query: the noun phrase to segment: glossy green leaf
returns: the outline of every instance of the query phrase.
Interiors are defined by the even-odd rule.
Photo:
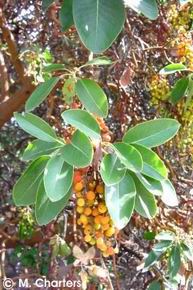
[[[178,206],[178,200],[175,189],[171,182],[168,180],[165,180],[161,181],[161,182],[163,190],[163,194],[162,194],[161,198],[164,203],[169,206],[174,207]]]
[[[100,53],[109,48],[118,35],[121,31],[123,27],[125,19],[125,12],[123,2],[119,0],[80,0],[73,0],[73,16],[76,28],[81,39],[84,44],[87,48],[95,53]]]
[[[20,127],[25,131],[35,137],[41,140],[48,142],[55,142],[57,141],[57,137],[55,132],[48,123],[47,124],[44,120],[37,116],[30,113],[21,114],[19,113],[14,113],[14,116]]]
[[[72,11],[72,8],[73,0],[64,0],[61,8],[59,14],[59,18],[62,30],[63,31],[65,31],[69,29],[74,23]]]
[[[142,159],[142,158],[139,152],[132,146],[128,144],[120,142],[116,142],[118,143],[114,143],[112,146],[115,151],[115,153],[123,164],[127,167],[126,168],[131,170],[132,171],[137,172],[141,171],[143,166]]]
[[[136,196],[135,206],[135,210],[142,216],[149,219],[153,218],[156,214],[157,212],[157,208],[156,201],[153,194],[148,191],[139,180],[134,173],[132,176],[134,180],[136,188],[137,195]]]
[[[115,225],[118,229],[121,229],[125,227],[129,221],[131,217],[134,210],[135,201],[136,193],[135,185],[133,180],[129,173],[126,173],[123,179],[117,184],[105,187],[105,198],[108,211]]]
[[[60,200],[56,202],[51,202],[46,194],[44,186],[43,181],[42,181],[39,186],[36,199],[35,206],[35,213],[36,219],[38,223],[40,226],[45,225],[51,222],[64,208],[67,204],[71,195],[71,191],[70,191]]]
[[[180,101],[181,98],[185,96],[188,86],[189,82],[189,79],[187,78],[182,78],[176,82],[173,89],[172,90],[170,94],[170,99],[171,103],[175,105],[178,101]]]
[[[151,251],[150,251],[146,259],[145,258],[145,263],[144,267],[147,268],[148,268],[155,264],[158,260],[161,255],[161,253],[154,252],[153,250]]]
[[[49,158],[44,156],[32,162],[24,172],[18,180],[14,186],[13,191],[13,197],[14,203],[18,206],[25,206],[33,204],[35,201],[36,195],[40,181],[42,180],[44,170]]]
[[[156,0],[134,0],[136,1],[130,0],[124,0],[125,5],[131,8],[138,13],[142,13],[145,16],[152,20],[155,20],[158,16],[159,11],[158,10],[158,6]]]
[[[37,159],[37,158],[42,156],[45,155],[49,155],[62,146],[62,144],[60,144],[57,142],[47,142],[40,140],[34,140],[33,142],[29,143],[23,154],[22,159],[26,161],[33,160]]]
[[[124,136],[123,141],[123,142],[128,143],[138,143],[136,144],[142,145],[146,147],[155,147],[165,143],[175,136],[175,135],[178,131],[180,127],[180,126],[179,122],[173,119],[163,118],[161,119],[157,119],[144,122],[139,124],[128,130]]]
[[[53,202],[55,202],[63,198],[69,191],[71,187],[73,180],[73,167],[64,161],[63,156],[59,153],[51,157],[46,166],[44,173],[44,185],[46,193],[49,199]]]
[[[30,112],[31,111],[37,107],[43,102],[53,89],[55,87],[59,80],[59,77],[52,77],[43,83],[38,85],[37,88],[36,88],[28,99],[25,105],[25,110],[26,112]]]
[[[64,64],[52,63],[54,64],[49,64],[44,66],[43,69],[44,72],[48,72],[49,73],[62,70],[65,70],[65,66]]]
[[[92,139],[101,139],[99,126],[97,122],[93,116],[87,112],[80,109],[69,109],[71,110],[67,110],[61,114],[62,117],[65,122],[73,126],[78,129]]]
[[[43,10],[47,10],[51,5],[51,4],[56,1],[52,0],[42,0],[42,6]]]
[[[161,196],[163,193],[163,189],[161,183],[157,180],[150,178],[147,177],[142,175],[143,174],[137,173],[136,172],[136,176],[147,190],[154,195]]]
[[[173,232],[163,231],[165,232],[160,232],[160,233],[156,235],[155,239],[160,240],[174,241],[175,239],[175,234]]]
[[[161,286],[160,282],[156,281],[154,281],[150,283],[147,289],[148,290],[161,290]]]
[[[101,56],[101,57],[94,58],[86,63],[86,64],[81,67],[92,65],[100,66],[101,65],[111,65],[112,63],[111,59],[110,59],[105,56]]]
[[[148,176],[157,180],[162,180],[167,178],[168,176],[168,171],[164,163],[155,152],[141,145],[136,144],[134,145],[133,145],[140,153],[142,157],[143,163],[143,168],[142,172],[143,174]]]
[[[181,252],[179,244],[178,244],[174,246],[171,251],[169,256],[168,263],[168,268],[169,274],[171,277],[175,277],[177,274],[180,268],[181,262]]]
[[[71,104],[76,93],[75,90],[75,80],[74,78],[70,78],[66,80],[62,88],[62,92],[66,103],[69,104]]]
[[[187,67],[181,63],[174,63],[170,64],[161,69],[159,73],[162,74],[171,74],[181,71],[187,70]]]
[[[93,150],[92,145],[88,137],[83,133],[77,130],[74,134],[70,143],[64,146],[60,151],[62,155],[64,160],[69,164],[76,167],[81,168],[83,168],[91,164],[93,157]]]
[[[75,89],[78,96],[80,100],[86,109],[87,110],[92,113],[100,117],[106,117],[108,113],[108,103],[106,95],[102,89],[95,81],[88,79],[81,79],[77,81]]]
[[[119,183],[124,176],[126,171],[127,170],[123,168],[123,166],[118,158],[115,154],[108,154],[104,156],[100,166],[100,173],[103,180],[105,184],[109,186],[115,184]]]

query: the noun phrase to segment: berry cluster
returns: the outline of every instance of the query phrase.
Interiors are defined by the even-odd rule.
[[[175,4],[171,4],[173,5],[169,6],[169,10],[167,12],[167,17],[168,21],[171,25],[172,26],[172,30],[179,30],[182,26],[185,30],[189,30],[192,24],[193,18],[193,14],[192,3],[187,3],[189,4],[184,6],[181,8],[177,8],[179,7]]]
[[[35,221],[32,213],[30,209],[26,208],[21,208],[19,212],[19,225],[18,232],[20,239],[27,239],[31,238],[34,232],[35,226]]]
[[[104,194],[104,186],[102,182],[93,179],[93,178],[88,181],[84,179],[80,171],[76,171],[74,179],[74,190],[76,197],[77,202],[76,205],[76,209],[78,216],[77,223],[81,228],[84,234],[84,241],[89,244],[93,246],[95,245],[103,254],[104,258],[114,254],[118,252],[117,248],[112,246],[115,241],[116,230],[110,217],[105,203]]]
[[[151,96],[151,105],[155,106],[157,107],[160,103],[160,101],[164,101],[168,100],[170,89],[169,83],[166,77],[156,74],[154,75],[153,75],[149,83],[149,89]]]

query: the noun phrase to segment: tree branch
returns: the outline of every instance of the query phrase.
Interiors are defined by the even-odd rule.
[[[0,77],[1,81],[0,92],[0,102],[3,101],[3,100],[8,98],[9,94],[9,80],[6,66],[3,54],[0,50]]]
[[[24,67],[21,61],[18,56],[18,51],[16,43],[13,35],[9,29],[5,18],[3,15],[3,12],[1,7],[0,10],[0,27],[2,31],[2,35],[3,39],[7,44],[8,48],[8,52],[10,53],[10,58],[13,65],[18,75],[21,82],[24,83],[26,80],[25,72]]]
[[[0,5],[0,27],[2,31],[2,36],[5,43],[7,44],[10,57],[12,63],[18,76],[21,86],[21,88],[12,95],[8,92],[9,88],[7,85],[9,83],[4,84],[4,95],[3,92],[0,101],[0,129],[12,116],[14,111],[18,111],[28,98],[31,94],[35,87],[32,83],[32,79],[25,74],[25,70],[23,64],[19,58],[17,45],[13,35],[9,29],[7,22],[3,14],[3,10]],[[0,64],[1,74],[0,72],[1,79],[3,74],[4,79],[8,81],[8,77],[5,65],[4,59],[1,54]],[[2,71],[1,66],[3,69]]]

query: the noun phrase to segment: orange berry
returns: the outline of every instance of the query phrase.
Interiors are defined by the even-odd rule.
[[[95,233],[95,237],[98,239],[103,237],[103,233],[99,231],[96,231]]]
[[[89,191],[86,193],[86,197],[89,201],[93,201],[95,198],[95,193],[93,191]]]
[[[77,203],[77,204],[79,207],[83,207],[85,204],[85,200],[82,198],[78,198]]]
[[[83,214],[81,214],[80,219],[81,223],[84,225],[85,225],[89,222],[88,221],[87,217]]]
[[[110,217],[108,216],[101,216],[101,219],[100,220],[102,225],[108,224],[110,220]]]
[[[104,193],[104,188],[103,184],[99,184],[98,186],[97,184],[96,191],[97,193],[102,194]]]
[[[94,220],[95,224],[100,224],[101,222],[101,216],[99,215],[95,217]]]
[[[103,252],[105,252],[107,250],[107,246],[104,244],[100,246],[99,249]]]
[[[102,237],[98,237],[100,238],[97,238],[96,243],[97,247],[100,248],[103,244],[104,246],[104,239]]]
[[[76,172],[75,171],[73,180],[75,184],[81,182],[82,178],[81,174],[79,173],[81,172]]]
[[[79,214],[82,214],[84,210],[84,208],[79,206],[78,206],[76,210]]]
[[[114,255],[114,248],[112,247],[108,247],[106,253],[109,255]]]
[[[86,225],[84,231],[85,236],[86,235],[91,233],[93,229],[91,225]]]
[[[95,216],[99,215],[98,209],[96,208],[94,208],[92,212],[92,215]]]
[[[105,231],[109,229],[110,225],[108,223],[103,225],[102,226],[102,230]]]
[[[107,208],[105,204],[103,203],[99,203],[98,208],[99,213],[105,213],[107,210]]]
[[[86,209],[85,207],[84,214],[87,216],[91,215],[92,211],[91,208],[87,207]]]
[[[106,237],[110,237],[115,233],[115,229],[112,227],[111,227],[106,231],[105,232]]]
[[[81,191],[83,188],[84,187],[82,182],[79,182],[75,184],[74,189],[76,191]]]

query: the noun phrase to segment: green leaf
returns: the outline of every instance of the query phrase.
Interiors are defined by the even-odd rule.
[[[159,73],[162,74],[171,74],[181,71],[187,70],[187,67],[184,65],[180,63],[173,63],[171,64],[170,64],[161,69]]]
[[[14,113],[14,116],[20,127],[25,131],[35,137],[41,140],[48,142],[55,142],[57,141],[57,137],[55,131],[50,127],[48,123],[47,123],[39,117],[30,113],[18,114],[20,113]]]
[[[178,244],[174,246],[171,251],[169,256],[168,263],[168,268],[169,274],[171,277],[175,277],[177,274],[180,268],[181,262],[181,253],[179,244]]]
[[[116,154],[120,160],[126,167],[132,171],[137,172],[141,171],[143,165],[141,156],[139,152],[132,146],[125,143],[119,142],[112,144],[113,149],[114,149]]]
[[[88,79],[80,79],[76,84],[76,92],[80,100],[86,109],[87,110],[92,113],[95,114],[100,117],[106,117],[108,113],[108,103],[106,95],[102,89],[95,81]]]
[[[121,31],[123,27],[125,19],[125,11],[123,1],[119,0],[80,0],[73,0],[73,16],[76,28],[81,39],[84,44],[87,48],[95,53],[100,53],[104,51],[111,46],[111,45]]]
[[[75,127],[88,136],[92,139],[101,139],[99,126],[97,122],[93,116],[87,112],[80,109],[70,109],[72,110],[67,110],[64,112],[61,115],[65,122]]]
[[[171,92],[170,95],[170,100],[173,105],[175,105],[181,98],[185,96],[189,83],[189,79],[185,77],[186,78],[182,78],[175,83],[174,87]]]
[[[169,232],[165,231],[166,232],[160,232],[160,233],[156,235],[155,239],[160,240],[174,241],[175,239],[175,234],[173,232]]]
[[[142,157],[143,163],[143,168],[142,172],[143,174],[148,176],[157,180],[162,180],[168,177],[168,171],[164,163],[155,152],[143,146],[136,144],[134,145],[133,145],[140,153]]]
[[[134,0],[136,1],[130,0],[124,0],[125,5],[128,6],[138,13],[141,13],[148,18],[152,20],[153,20],[157,19],[159,11],[158,10],[158,6],[156,0]]]
[[[146,259],[145,258],[145,263],[144,267],[147,268],[148,268],[157,262],[159,258],[161,255],[161,253],[155,252],[153,250],[151,251],[150,251]]]
[[[29,143],[23,154],[22,159],[25,161],[34,160],[43,155],[49,155],[62,146],[62,145],[56,142],[47,142],[40,140],[34,140],[33,142]]]
[[[160,145],[170,140],[178,131],[180,126],[179,122],[173,119],[163,118],[161,119],[157,119],[144,122],[139,124],[128,130],[124,136],[123,141],[123,142],[128,143],[136,143],[140,145],[142,145],[146,147],[155,147]]]
[[[27,101],[25,105],[25,108],[26,112],[30,112],[31,111],[41,104],[46,98],[50,93],[56,85],[59,80],[59,77],[53,77],[43,83],[37,86],[37,87],[33,92]]]
[[[59,18],[62,30],[63,31],[65,31],[69,29],[74,23],[72,11],[72,8],[73,0],[64,0],[61,8],[59,14]]]
[[[161,197],[162,202],[169,206],[174,207],[178,206],[178,200],[175,189],[172,184],[169,180],[165,180],[161,181],[161,184],[163,189],[163,193]]]
[[[153,246],[153,251],[157,252],[161,252],[162,253],[166,252],[171,245],[172,245],[172,241],[170,240],[165,240],[163,241],[158,242],[160,243],[155,244],[154,248]]]
[[[157,212],[157,208],[156,201],[153,194],[148,191],[139,180],[136,176],[135,174],[131,174],[134,180],[136,188],[137,196],[136,194],[135,210],[142,216],[149,219],[153,218],[156,214]]]
[[[44,156],[32,162],[24,172],[18,180],[14,186],[13,191],[13,197],[14,203],[18,206],[25,206],[33,204],[35,201],[36,195],[40,181],[42,180],[44,170],[49,158]]]
[[[105,56],[100,56],[102,57],[93,58],[93,59],[89,61],[85,64],[82,66],[81,67],[92,65],[100,66],[101,65],[110,65],[114,62],[110,61],[112,60],[110,59]]]
[[[64,160],[69,164],[76,167],[81,168],[83,168],[91,164],[93,157],[93,150],[92,145],[88,137],[83,133],[77,130],[74,134],[72,138],[71,143],[64,146],[60,151],[62,155]]]
[[[126,171],[127,170],[123,168],[123,166],[118,158],[115,154],[108,154],[106,155],[105,155],[101,163],[100,168],[100,173],[103,180],[105,184],[109,186],[115,184],[119,183],[124,176]]]
[[[71,104],[76,93],[75,92],[75,79],[73,78],[68,78],[70,79],[66,80],[62,88],[62,92],[64,96],[65,101],[67,104]]]
[[[118,229],[121,229],[125,227],[129,221],[131,217],[134,210],[134,208],[136,193],[135,185],[133,180],[129,173],[126,173],[123,179],[117,184],[105,187],[105,198],[108,211],[113,221],[113,222]]]
[[[151,241],[155,239],[156,233],[153,231],[145,231],[143,235],[143,237],[146,241],[147,240]]]
[[[148,290],[161,290],[161,286],[160,282],[156,281],[154,281],[150,283],[147,289]]]
[[[50,201],[46,194],[44,186],[43,181],[42,181],[39,186],[36,199],[35,208],[35,214],[37,221],[40,226],[45,225],[52,221],[62,210],[67,204],[71,195],[71,191],[70,191],[60,200],[56,202],[54,202]]]
[[[161,255],[165,253],[172,244],[172,241],[162,241],[158,243],[157,243],[150,252],[145,261],[145,268],[148,268],[154,264],[155,264],[155,263],[161,256]]]
[[[47,10],[51,5],[51,4],[56,1],[52,0],[42,0],[42,6],[43,10]]]
[[[136,176],[147,190],[154,195],[161,196],[163,193],[163,189],[161,183],[157,180],[150,178],[146,177],[139,173],[136,173]]]
[[[182,252],[185,257],[186,258],[191,261],[193,261],[193,250],[192,246],[185,243],[181,243],[181,246]]]
[[[63,198],[69,191],[71,187],[73,180],[73,167],[64,161],[63,157],[60,153],[51,157],[46,166],[44,173],[44,185],[46,193],[49,199],[53,202],[55,202]]]
[[[54,64],[49,64],[44,66],[43,69],[43,71],[49,73],[62,70],[65,70],[65,66],[64,64],[52,63]]]

